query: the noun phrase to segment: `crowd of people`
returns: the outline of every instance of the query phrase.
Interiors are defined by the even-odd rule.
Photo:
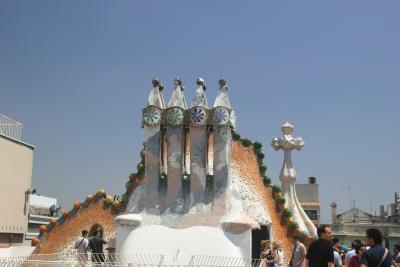
[[[299,239],[295,237],[292,238],[293,246],[289,267],[393,267],[400,267],[400,245],[398,244],[393,246],[393,254],[382,245],[383,240],[382,233],[377,229],[370,229],[366,230],[365,245],[359,240],[354,240],[351,245],[351,249],[347,249],[347,247],[340,244],[339,239],[332,237],[332,230],[326,226],[318,227],[318,239],[313,241],[306,250],[305,245],[301,243]],[[102,227],[94,224],[89,233],[86,229],[82,231],[82,236],[75,241],[74,247],[77,251],[78,257],[82,265],[86,265],[88,260],[88,252],[91,251],[91,260],[95,265],[101,265],[104,261],[103,245],[108,243],[103,238],[103,231]],[[276,241],[262,240],[261,245],[260,262],[259,267],[284,267],[284,257],[282,248],[280,243]]]
[[[393,245],[393,254],[382,245],[383,240],[381,232],[377,229],[369,229],[366,231],[365,244],[358,240],[354,240],[351,245],[351,250],[345,246],[340,244],[338,238],[332,237],[332,230],[328,227],[324,226],[318,228],[318,239],[312,242],[307,249],[297,238],[292,238],[293,246],[289,267],[383,267],[400,267],[400,245]],[[281,247],[277,241],[271,242],[268,240],[261,241],[260,267],[279,267],[283,266],[283,253]]]

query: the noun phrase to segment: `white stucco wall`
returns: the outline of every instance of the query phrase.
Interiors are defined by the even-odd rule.
[[[117,231],[117,252],[127,254],[161,254],[165,255],[164,263],[167,264],[181,265],[188,264],[192,256],[197,255],[220,256],[228,257],[251,258],[251,229],[239,234],[235,234],[229,233],[217,228],[205,226],[198,226],[182,229],[174,229],[159,225],[148,225],[136,229],[132,231],[128,227],[120,226]]]
[[[25,191],[31,187],[31,182],[33,158],[33,147],[19,141],[0,135],[0,187],[2,191],[0,195],[0,203],[4,203],[0,207],[0,232],[5,233],[25,233],[27,229],[28,210],[27,201],[25,197]]]

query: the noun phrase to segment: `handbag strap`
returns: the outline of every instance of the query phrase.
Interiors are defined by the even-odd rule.
[[[380,267],[386,258],[388,253],[388,251],[385,247],[385,251],[383,256],[380,262],[377,266],[378,267]]]
[[[79,249],[81,245],[86,238],[84,236],[83,238],[80,242],[78,246]]]

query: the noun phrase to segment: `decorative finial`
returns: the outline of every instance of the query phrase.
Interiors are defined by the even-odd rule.
[[[294,127],[294,125],[293,125],[289,122],[288,121],[286,122],[282,125],[281,124],[281,129],[283,133],[283,134],[288,135],[292,134]]]
[[[174,84],[177,85],[182,86],[183,83],[182,82],[181,78],[175,78],[174,80]]]
[[[155,87],[160,85],[160,79],[157,77],[158,78],[154,78],[152,81],[153,86]]]
[[[162,91],[164,89],[164,85],[160,83],[159,86],[159,91]]]
[[[226,86],[227,82],[224,78],[220,78],[222,79],[219,79],[219,84],[221,88],[225,86]]]
[[[196,81],[196,84],[200,86],[200,84],[203,88],[203,90],[206,90],[207,89],[207,85],[206,87],[205,82],[203,78],[199,77]]]

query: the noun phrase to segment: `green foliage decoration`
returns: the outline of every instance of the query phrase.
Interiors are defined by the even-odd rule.
[[[263,180],[264,185],[267,186],[271,185],[271,180],[268,176],[264,175]]]
[[[245,147],[247,147],[251,145],[252,145],[252,141],[249,139],[245,138],[245,140],[244,138],[242,142]]]
[[[298,223],[294,222],[290,222],[288,225],[288,228],[292,230],[297,229],[295,228],[299,228],[299,227]]]
[[[277,199],[278,200],[276,200],[279,205],[281,205],[285,204],[286,200],[284,196],[280,195]]]
[[[286,207],[282,212],[282,215],[287,218],[293,217],[292,216],[292,212],[287,209]]]
[[[263,174],[266,172],[267,168],[267,166],[266,165],[262,163],[263,164],[259,165],[259,169],[262,175]]]
[[[280,187],[279,187],[275,185],[273,185],[272,188],[272,192],[274,193],[281,192],[281,191]]]
[[[239,140],[241,137],[242,136],[238,133],[234,131],[232,134],[233,134],[233,139],[235,140]]]
[[[260,142],[256,141],[253,143],[253,145],[255,150],[260,150],[262,148],[262,144]]]

